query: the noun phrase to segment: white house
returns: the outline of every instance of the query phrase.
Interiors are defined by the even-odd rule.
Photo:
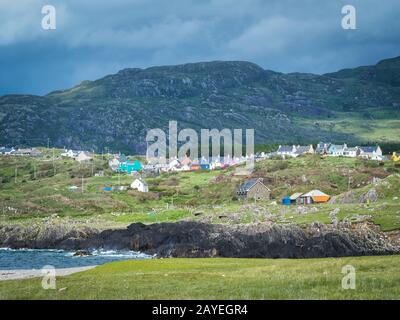
[[[357,147],[347,147],[343,149],[343,156],[347,157],[351,157],[353,158],[357,157],[359,150],[359,148]]]
[[[116,157],[112,158],[114,159],[109,160],[109,166],[113,171],[117,171],[119,167],[120,163],[119,159]]]
[[[383,156],[381,148],[378,146],[369,146],[365,147],[359,147],[359,157],[366,159],[373,160],[382,160],[383,158]]]
[[[72,158],[74,158],[78,156],[79,152],[80,151],[72,150],[73,149],[66,150],[66,148],[62,154],[61,152],[61,156]]]
[[[83,152],[79,152],[79,154],[73,159],[81,163],[82,162],[88,161],[92,160],[92,158],[87,152],[81,151]]]
[[[173,171],[177,171],[176,169],[180,168],[181,164],[179,160],[178,159],[174,159],[170,161],[168,165],[169,170]]]
[[[131,188],[139,191],[140,192],[147,192],[149,191],[147,183],[141,179],[135,179],[131,184],[130,186]]]
[[[276,153],[277,155],[295,157],[305,154],[312,154],[314,153],[314,149],[312,145],[306,146],[295,145],[291,146],[282,146],[280,145]]]

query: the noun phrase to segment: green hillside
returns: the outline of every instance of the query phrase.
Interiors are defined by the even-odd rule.
[[[55,158],[53,162],[51,150],[42,149],[44,156],[37,158],[0,156],[0,224],[25,224],[49,222],[79,225],[88,225],[102,229],[109,227],[122,227],[134,222],[152,223],[166,221],[175,221],[183,219],[217,223],[245,223],[270,220],[280,223],[292,223],[303,224],[318,221],[326,223],[332,223],[331,211],[337,209],[336,219],[354,221],[371,221],[381,226],[383,230],[400,229],[400,204],[398,200],[400,187],[400,168],[392,162],[381,163],[351,158],[320,157],[311,155],[292,159],[282,160],[274,159],[257,162],[254,173],[249,177],[235,176],[233,167],[227,170],[170,173],[146,178],[150,189],[150,193],[141,193],[131,190],[107,192],[102,189],[106,186],[129,185],[134,179],[126,174],[117,174],[108,169],[107,155],[96,155],[94,162],[82,165],[72,160],[59,157],[60,150],[55,151]],[[349,191],[353,193],[350,197],[351,201],[337,201],[332,204],[313,205],[300,212],[297,206],[288,207],[280,205],[282,197],[297,192],[305,192],[313,189],[318,189],[332,196],[343,196]],[[236,188],[247,178],[263,178],[265,183],[272,191],[272,200],[267,202],[240,202],[236,197]],[[369,202],[358,200],[372,188],[378,197]],[[104,177],[93,176],[99,170],[104,170]],[[70,191],[71,186],[79,187],[78,191]]]
[[[397,142],[400,135],[400,88],[398,79],[399,57],[383,61],[374,66],[346,70],[324,75],[303,74],[299,73],[284,74],[266,70],[252,63],[236,61],[226,62],[219,61],[142,69],[126,69],[95,81],[85,81],[71,89],[53,92],[45,96],[19,95],[8,95],[0,97],[0,145],[46,145],[49,137],[52,147],[68,147],[100,151],[106,148],[113,151],[121,151],[132,154],[144,153],[146,146],[145,137],[148,130],[154,128],[167,129],[169,120],[177,120],[180,128],[188,127],[198,130],[202,128],[255,128],[257,144],[292,142],[317,142],[321,140],[346,141],[354,144],[368,141],[387,142]]]

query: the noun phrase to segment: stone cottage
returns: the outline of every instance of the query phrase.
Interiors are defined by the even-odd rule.
[[[265,186],[261,179],[252,179],[243,183],[237,190],[237,195],[239,199],[246,199],[265,200],[269,200],[271,191],[267,186]]]

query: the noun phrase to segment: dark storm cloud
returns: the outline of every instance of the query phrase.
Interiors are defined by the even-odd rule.
[[[398,17],[400,2],[396,0],[379,1],[375,0],[306,0],[302,1],[284,0],[251,0],[247,1],[227,0],[168,0],[138,0],[130,1],[88,0],[84,1],[32,0],[7,1],[3,0],[0,4],[0,94],[11,93],[31,93],[42,94],[74,85],[85,79],[95,79],[127,67],[146,67],[154,65],[177,64],[189,62],[215,60],[245,60],[254,62],[267,69],[285,72],[295,71],[321,73],[333,71],[343,68],[375,63],[381,59],[400,55],[400,21]],[[41,29],[41,7],[46,4],[54,5],[57,10],[57,30],[45,31]],[[341,25],[341,7],[347,4],[355,5],[357,12],[357,30],[342,30]]]

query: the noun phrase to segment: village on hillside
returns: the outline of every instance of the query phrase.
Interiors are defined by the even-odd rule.
[[[109,169],[117,175],[124,174],[132,177],[131,185],[112,185],[107,184],[102,187],[102,192],[124,191],[130,189],[142,193],[149,193],[149,186],[145,178],[176,172],[202,172],[227,169],[231,167],[239,166],[250,160],[257,162],[268,159],[286,159],[315,154],[321,157],[340,157],[357,158],[374,161],[400,161],[399,153],[393,152],[391,156],[384,156],[380,146],[360,146],[350,147],[345,144],[336,144],[319,142],[315,148],[311,145],[304,146],[298,145],[280,145],[275,152],[262,152],[240,157],[225,157],[192,159],[188,156],[181,159],[174,158],[165,163],[159,163],[153,160],[147,161],[142,157],[135,159],[120,153],[107,156]],[[235,191],[235,197],[240,201],[248,200],[261,201],[271,200],[271,190],[261,178],[249,178],[241,183]],[[278,201],[283,205],[306,205],[316,203],[324,203],[329,201],[331,196],[317,189],[313,189],[306,192],[295,192],[286,196]],[[59,155],[63,158],[69,158],[81,164],[89,164],[95,157],[94,152],[68,149],[64,149]],[[43,153],[37,148],[24,148],[0,147],[0,154],[6,156],[40,157]],[[83,186],[72,185],[67,189],[72,192],[83,192]],[[104,170],[93,172],[93,176],[104,177]]]

